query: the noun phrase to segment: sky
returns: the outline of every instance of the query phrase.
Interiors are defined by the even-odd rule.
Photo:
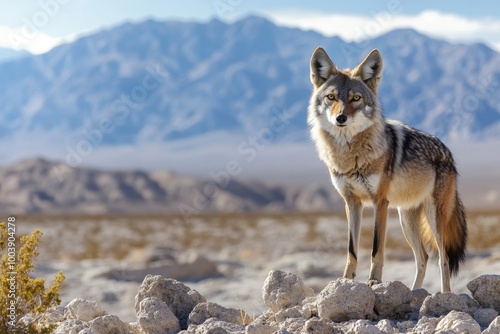
[[[192,21],[205,22],[215,18],[226,22],[230,22],[249,15],[258,15],[266,17],[280,25],[317,31],[328,36],[337,35],[348,41],[356,41],[372,38],[396,28],[412,28],[430,36],[458,43],[482,42],[500,52],[500,1],[494,1],[470,1],[460,0],[450,1],[384,0],[342,1],[320,0],[310,2],[295,0],[279,0],[275,1],[255,0],[194,0],[188,1],[140,0],[40,0],[36,1],[20,0],[0,1],[0,47],[19,50],[24,50],[37,54],[43,53],[62,43],[69,42],[79,37],[128,22],[139,22],[147,19]]]

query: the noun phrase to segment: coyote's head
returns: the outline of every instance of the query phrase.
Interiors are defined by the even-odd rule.
[[[375,49],[354,69],[338,70],[323,48],[317,48],[312,55],[310,62],[310,78],[314,88],[309,107],[309,124],[319,120],[320,126],[336,137],[340,136],[346,140],[365,130],[375,123],[379,123],[382,117],[377,96],[377,88],[380,82],[383,64],[380,53]]]

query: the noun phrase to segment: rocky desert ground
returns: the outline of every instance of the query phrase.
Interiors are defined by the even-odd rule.
[[[37,227],[44,232],[36,274],[49,279],[59,270],[63,270],[67,278],[62,293],[62,307],[76,298],[95,301],[109,314],[115,315],[125,322],[138,321],[134,305],[137,292],[146,275],[159,275],[182,282],[198,292],[209,302],[244,311],[251,319],[257,318],[269,309],[262,297],[262,286],[271,269],[295,274],[316,295],[342,274],[345,261],[347,226],[343,212],[318,214],[259,214],[124,216],[17,216],[19,234],[27,234]],[[471,293],[467,288],[468,282],[481,275],[500,273],[500,212],[473,212],[468,214],[470,237],[468,257],[458,276],[452,280],[452,289],[455,294]],[[411,286],[414,273],[413,255],[402,234],[396,215],[391,213],[389,223],[384,281],[400,281],[407,286]],[[373,224],[370,212],[366,212],[363,224],[357,281],[364,284],[368,277]],[[423,288],[432,294],[439,291],[439,272],[435,259],[431,258]]]

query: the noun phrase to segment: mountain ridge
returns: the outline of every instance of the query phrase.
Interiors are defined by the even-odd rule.
[[[500,79],[500,55],[484,45],[457,45],[433,39],[410,29],[397,30],[360,43],[348,43],[337,37],[325,37],[315,32],[279,27],[264,18],[250,17],[230,24],[215,20],[206,23],[145,21],[138,24],[129,23],[81,38],[71,43],[59,46],[45,54],[0,64],[0,69],[8,79],[0,79],[0,98],[3,102],[1,138],[38,129],[49,132],[57,128],[66,143],[79,141],[82,131],[98,124],[121,95],[131,95],[147,74],[147,66],[159,66],[169,77],[157,87],[148,92],[147,97],[138,104],[141,117],[132,115],[103,140],[106,145],[133,144],[139,141],[168,141],[182,139],[212,131],[249,132],[261,128],[269,118],[269,111],[279,105],[304,115],[310,91],[308,79],[308,61],[311,53],[318,44],[325,47],[338,67],[353,66],[375,47],[382,51],[385,67],[379,94],[386,114],[445,137],[453,128],[478,135],[500,122],[500,106],[483,95],[484,91],[499,89],[492,84]],[[307,128],[303,118],[292,121],[287,132],[305,132]],[[475,88],[482,82],[485,87]],[[465,122],[462,113],[469,117]]]
[[[215,173],[204,179],[198,179],[164,170],[150,171],[139,170],[127,171],[112,171],[81,167],[70,167],[63,163],[51,161],[43,158],[31,158],[0,168],[0,211],[9,214],[68,214],[72,215],[93,214],[181,214],[186,217],[199,213],[276,212],[293,212],[328,211],[343,208],[342,201],[333,188],[328,185],[322,186],[312,184],[305,187],[266,184],[256,181],[240,181],[223,172]]]

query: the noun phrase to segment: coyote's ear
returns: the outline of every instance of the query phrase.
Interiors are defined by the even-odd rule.
[[[316,88],[323,84],[331,75],[337,73],[337,69],[323,48],[318,47],[314,52],[311,58],[310,63],[310,76],[311,82]]]
[[[353,71],[355,77],[360,77],[367,85],[372,91],[376,93],[381,78],[383,65],[382,58],[378,50],[374,48],[370,53]]]

